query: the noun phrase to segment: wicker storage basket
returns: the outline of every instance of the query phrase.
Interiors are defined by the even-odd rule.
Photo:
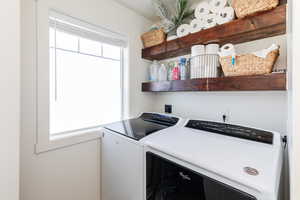
[[[270,10],[274,8],[279,5],[279,0],[233,0],[232,3],[232,5],[235,11],[238,18],[242,18],[253,14],[258,12]]]
[[[264,58],[258,57],[253,54],[247,54],[236,56],[236,62],[234,66],[232,66],[232,57],[230,56],[224,57],[220,57],[220,62],[225,76],[236,76],[257,75],[261,75],[271,73],[273,69],[275,63],[279,55],[279,50],[274,50],[269,53],[266,58]]]
[[[146,48],[154,46],[160,44],[164,42],[166,38],[166,35],[162,28],[157,30],[155,30],[148,32],[144,33],[141,37],[141,38],[143,42],[144,48]]]

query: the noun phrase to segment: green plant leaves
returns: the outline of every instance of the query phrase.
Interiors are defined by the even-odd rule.
[[[182,24],[183,24],[184,20],[189,17],[193,14],[193,11],[189,10],[188,1],[189,0],[177,0],[176,3],[176,15],[173,19],[173,23],[174,23],[176,28]]]
[[[156,13],[161,19],[163,28],[165,29],[166,33],[172,32],[173,30],[178,28],[187,18],[191,17],[194,11],[193,10],[189,10],[189,0],[176,0],[175,15],[171,16],[170,12],[167,7],[162,1],[163,0],[152,0],[152,2],[156,11]]]

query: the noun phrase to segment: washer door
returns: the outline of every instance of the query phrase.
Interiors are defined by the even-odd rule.
[[[256,200],[256,198],[250,195],[224,184],[209,178],[177,164],[166,159],[160,157],[152,153],[148,152],[146,154],[146,178],[147,186],[146,190],[147,196],[147,200]]]

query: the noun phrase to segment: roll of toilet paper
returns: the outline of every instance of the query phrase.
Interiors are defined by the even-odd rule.
[[[235,17],[235,13],[233,8],[231,7],[226,7],[222,9],[218,12],[216,22],[217,20],[217,24],[222,24],[232,21]]]
[[[196,18],[200,19],[209,14],[210,13],[210,9],[211,9],[209,4],[205,2],[198,4],[195,10],[195,13],[194,14]]]
[[[225,18],[218,15],[216,19],[216,23],[219,25],[221,25],[229,22],[233,20],[231,19]]]
[[[190,25],[188,24],[183,24],[179,26],[177,30],[177,36],[179,37],[183,37],[189,34],[191,30]]]
[[[218,16],[214,14],[208,14],[210,15],[206,15],[203,19],[204,23],[205,21],[204,29],[212,28],[213,27],[217,25],[217,20]]]
[[[210,8],[210,11],[214,13],[217,13],[227,5],[227,0],[211,0],[209,4]]]
[[[191,21],[190,25],[191,33],[195,33],[200,31],[204,28],[205,24],[205,22],[201,19],[195,19]]]
[[[236,54],[235,48],[234,45],[229,43],[230,44],[227,44],[221,47],[221,50],[219,54],[221,58],[222,57],[231,56],[235,56]]]
[[[176,35],[172,35],[167,37],[167,41],[169,41],[174,40],[178,38]]]
[[[206,54],[213,55],[214,55],[218,54],[220,46],[218,45],[220,44],[208,44],[208,46],[207,44],[205,48],[206,50]]]
[[[205,45],[194,45],[193,47],[192,45],[191,52],[191,56],[193,57],[201,55],[204,55],[205,53]]]

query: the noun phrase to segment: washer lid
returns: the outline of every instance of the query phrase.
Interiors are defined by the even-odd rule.
[[[179,122],[179,118],[174,117],[155,113],[143,113],[140,117],[121,121],[105,125],[103,127],[109,130],[120,134],[136,140],[139,140],[146,136],[158,131],[175,125]]]
[[[145,145],[151,147],[157,150],[187,162],[219,176],[267,195],[277,195],[279,184],[282,162],[282,148],[280,144],[280,134],[274,134],[274,144],[267,144],[244,139],[216,134],[210,132],[188,128],[184,127],[184,128],[173,127],[158,132],[143,139],[140,141]]]

